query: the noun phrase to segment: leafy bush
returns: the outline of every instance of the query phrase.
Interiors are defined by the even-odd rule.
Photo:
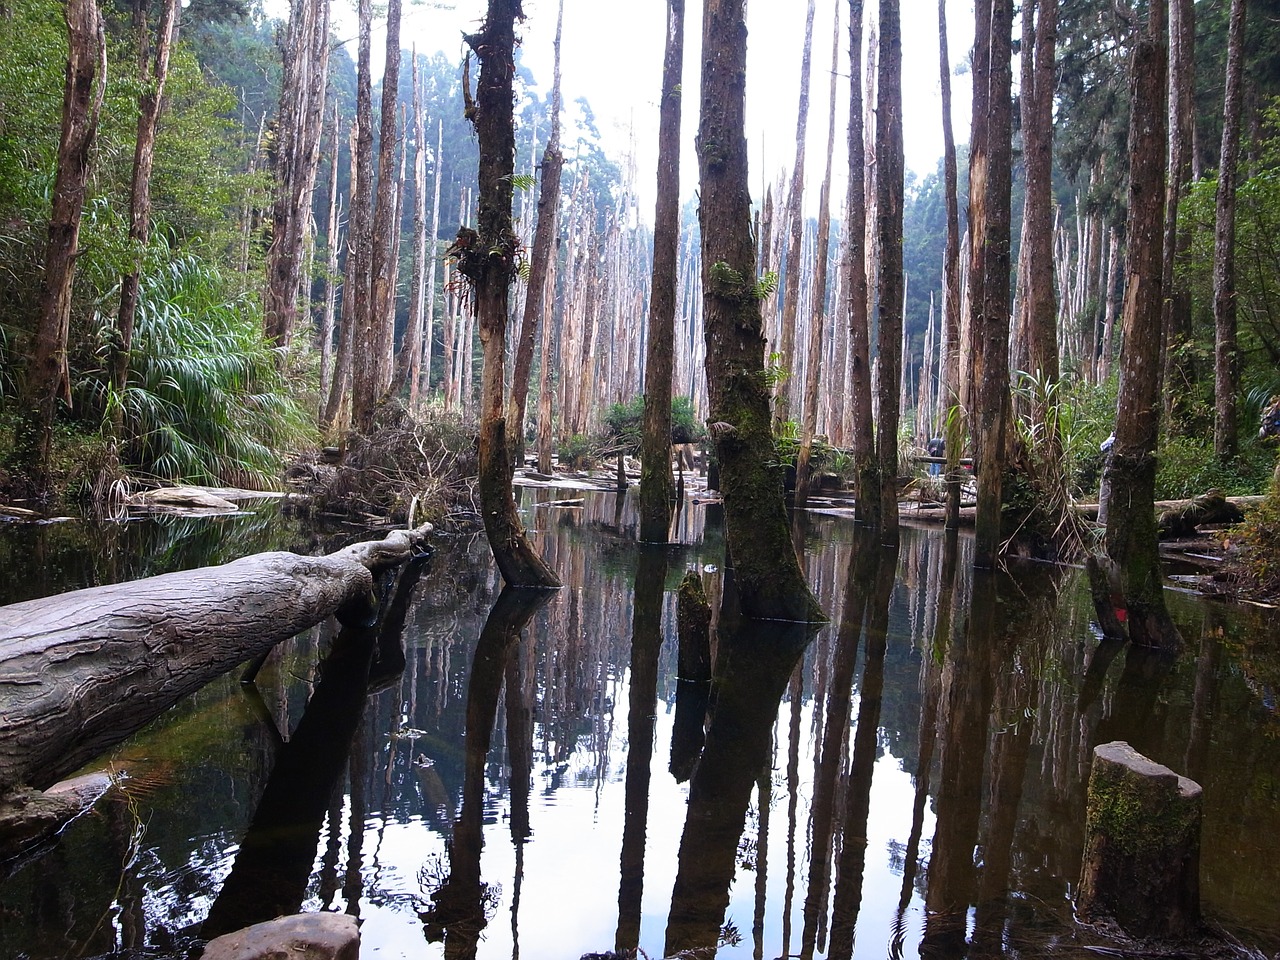
[[[1280,596],[1280,484],[1273,484],[1264,502],[1237,528],[1241,550],[1240,561],[1252,592],[1271,597]]]
[[[611,405],[604,418],[609,435],[601,440],[604,446],[622,447],[626,453],[635,454],[640,450],[643,434],[644,396],[636,396],[629,400]],[[687,396],[674,396],[672,400],[672,419],[671,440],[672,444],[696,442],[705,437],[705,428],[695,419],[691,399]]]
[[[1227,496],[1255,494],[1267,488],[1274,464],[1274,454],[1252,439],[1242,442],[1239,457],[1225,464],[1215,456],[1212,440],[1186,437],[1175,437],[1166,441],[1158,454],[1156,499],[1179,499],[1197,496],[1214,487]]]
[[[561,464],[570,469],[581,470],[588,469],[596,459],[595,446],[589,438],[582,434],[574,434],[562,443],[558,448],[557,455]]]

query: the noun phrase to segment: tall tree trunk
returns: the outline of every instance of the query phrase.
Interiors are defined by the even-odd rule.
[[[951,108],[951,62],[949,57],[945,0],[939,0],[938,7],[940,73],[944,146],[943,166],[947,229],[944,252],[943,352],[944,364],[942,390],[946,399],[945,443],[947,492],[946,527],[953,530],[958,526],[961,486],[960,458],[964,434],[964,411],[961,401],[961,322],[960,237],[958,207],[958,169]]]
[[[121,278],[120,298],[112,360],[112,387],[121,400],[128,381],[129,360],[138,303],[140,276],[148,242],[151,205],[151,182],[156,134],[172,46],[177,34],[178,0],[164,0],[157,32],[154,62],[148,57],[149,33],[146,0],[137,0],[135,16],[139,48],[139,111],[131,187],[129,239],[133,257],[132,269]],[[123,402],[116,402],[110,422],[115,439],[121,439],[123,420]]]
[[[517,239],[512,228],[512,199],[515,146],[513,100],[515,20],[523,17],[520,0],[489,0],[487,18],[479,31],[464,38],[480,60],[480,76],[470,114],[479,144],[478,194],[479,200],[478,231],[461,228],[452,250],[458,259],[458,269],[469,282],[483,350],[478,469],[479,490],[486,532],[500,572],[509,586],[560,587],[560,581],[550,567],[535,553],[521,525],[511,489],[512,469],[506,435],[504,375],[509,290],[516,273]]]
[[[901,46],[899,0],[880,0],[879,44],[876,121],[876,217],[880,264],[877,283],[878,299],[879,415],[877,425],[877,449],[880,478],[880,511],[881,543],[888,546],[898,545],[898,450],[897,435],[899,420],[898,388],[902,370],[903,300],[905,292],[903,270],[904,158],[902,113]]]
[[[272,212],[272,242],[268,251],[267,276],[264,309],[267,336],[280,346],[288,347],[296,320],[303,251],[311,214],[311,203],[318,164],[328,70],[330,6],[328,0],[293,0],[283,59],[284,73],[281,88],[276,159],[276,197]]]
[[[33,495],[45,499],[51,492],[50,464],[52,433],[59,396],[69,398],[67,361],[72,289],[78,246],[78,237],[91,157],[106,80],[106,53],[103,21],[95,0],[68,0],[64,10],[69,42],[61,130],[37,323],[24,376],[25,415],[19,423],[15,450],[19,462],[25,467]]]
[[[818,379],[820,375],[826,305],[826,293],[830,231],[830,198],[836,127],[836,104],[840,33],[839,28],[840,13],[838,4],[834,14],[832,60],[829,96],[829,124],[824,179],[820,189],[818,230],[814,253],[815,259],[807,350],[801,443],[797,458],[795,501],[796,507],[803,507],[807,500],[810,483],[810,462],[818,412]]]
[[[413,102],[415,155],[414,161],[413,260],[410,298],[410,311],[401,350],[398,355],[392,393],[400,393],[407,385],[409,409],[417,409],[423,349],[426,223],[425,195],[426,187],[426,147],[418,63],[415,47],[412,58]]]
[[[324,309],[320,335],[320,388],[321,408],[318,412],[321,424],[325,424],[325,408],[331,391],[333,375],[333,343],[339,251],[339,236],[340,214],[338,198],[338,180],[341,138],[337,100],[333,105],[333,130],[328,212],[326,239],[327,251],[324,286],[325,290]]]
[[[1090,564],[1095,600],[1110,601],[1127,610],[1127,633],[1135,644],[1164,648],[1176,648],[1180,639],[1165,606],[1154,508],[1155,454],[1159,429],[1159,351],[1163,270],[1163,207],[1165,195],[1166,51],[1163,40],[1163,0],[1155,0],[1151,7],[1151,24],[1134,49],[1129,145],[1130,175],[1121,368],[1115,440],[1105,473],[1110,486],[1105,544],[1109,565],[1092,558]],[[1114,610],[1099,611],[1101,621],[1116,619]]]
[[[351,423],[356,432],[368,432],[372,423],[377,378],[376,342],[374,332],[374,307],[371,297],[373,186],[373,132],[371,58],[371,0],[358,0],[357,104],[356,111],[357,142],[355,155],[356,175],[353,183],[349,232],[350,244],[349,257],[355,257],[344,292],[344,315],[346,291],[351,293],[353,306],[351,401]]]
[[[356,199],[359,193],[358,144],[358,122],[352,121],[348,136],[349,158],[349,196],[348,223],[344,241],[347,247],[342,286],[342,300],[338,326],[338,345],[332,380],[320,425],[322,433],[327,434],[345,422],[346,404],[352,393],[353,365],[357,324],[356,302],[359,283],[358,271],[360,260],[355,248],[357,225]]]
[[[1235,223],[1237,164],[1239,145],[1246,6],[1245,0],[1231,0],[1222,138],[1216,198],[1213,286],[1213,308],[1215,328],[1215,407],[1214,450],[1219,459],[1226,460],[1235,456],[1238,444],[1237,413],[1236,405],[1240,379],[1240,362],[1237,344],[1237,311],[1235,277]]]
[[[679,232],[679,213],[681,90],[684,41],[684,0],[668,0],[666,38],[659,123],[657,193],[654,227],[652,275],[645,364],[642,469],[640,488],[640,540],[665,543],[669,534],[672,498],[675,494],[671,468],[671,410]]]
[[[1046,389],[1059,378],[1055,292],[1053,285],[1052,235],[1053,229],[1052,188],[1053,98],[1056,75],[1054,58],[1057,30],[1057,0],[1023,0],[1022,24],[1020,100],[1025,172],[1025,195],[1019,263],[1018,325],[1022,336],[1014,338],[1026,348],[1026,371],[1035,375]],[[1029,411],[1035,424],[1047,432],[1051,451],[1056,441],[1044,403],[1038,403]]]
[[[429,237],[430,253],[428,260],[425,306],[424,355],[422,369],[422,393],[428,397],[430,393],[435,311],[437,266],[439,245],[438,241],[440,197],[443,164],[442,160],[443,122],[438,120],[437,145],[433,160],[435,167],[432,218]]]
[[[1009,407],[1009,309],[1011,157],[1011,48],[1012,0],[994,0],[990,8],[990,32],[985,126],[984,229],[974,234],[973,242],[981,257],[982,297],[974,300],[975,383],[978,392],[975,422],[975,462],[978,487],[975,532],[975,565],[993,567],[1000,547],[1003,475],[1006,464],[1005,442]]]
[[[780,347],[781,365],[790,375],[778,383],[774,415],[780,420],[787,420],[791,413],[791,400],[795,394],[793,383],[799,376],[798,356],[795,350],[798,309],[801,281],[801,246],[804,224],[802,208],[805,173],[805,154],[811,70],[811,50],[816,0],[808,0],[800,76],[800,86],[796,125],[796,152],[784,216],[787,243],[786,256],[782,272],[782,307]]]
[[[372,325],[370,345],[375,366],[372,382],[372,394],[364,418],[357,418],[357,428],[366,433],[370,429],[374,403],[389,387],[391,376],[390,358],[393,335],[393,313],[398,265],[395,254],[400,225],[396,216],[395,150],[397,137],[397,110],[400,63],[400,28],[402,0],[388,0],[385,66],[383,72],[376,197],[373,217],[370,278]]]
[[[844,268],[847,277],[845,289],[848,300],[850,406],[852,413],[850,432],[855,480],[855,515],[861,522],[879,523],[880,486],[872,411],[872,376],[868,309],[866,177],[862,72],[863,0],[850,0],[849,44],[850,64],[850,104],[847,142],[849,178],[845,222],[847,241]]]
[[[700,211],[705,320],[706,362],[711,428],[721,472],[728,549],[734,568],[744,613],[751,618],[809,620],[822,616],[816,600],[808,589],[790,540],[773,435],[769,393],[764,370],[764,344],[751,224],[745,132],[746,18],[741,0],[708,0],[704,3],[700,126],[697,138],[700,175]]]
[[[512,383],[512,392],[508,408],[508,421],[513,432],[509,438],[514,464],[523,462],[525,431],[524,427],[535,342],[539,325],[545,322],[546,278],[557,231],[563,156],[560,146],[561,80],[560,58],[563,4],[560,0],[554,49],[553,84],[551,98],[551,128],[542,159],[542,175],[537,206],[537,218],[530,261],[530,271],[522,323],[516,346]]]
[[[553,340],[552,335],[555,316],[555,298],[557,267],[557,257],[554,252],[548,263],[543,291],[544,313],[541,331],[537,441],[538,469],[545,474],[553,473],[553,388],[551,382],[551,368],[553,360]],[[557,236],[555,243],[557,252],[561,241]]]
[[[1166,193],[1164,252],[1164,279],[1166,294],[1163,313],[1164,334],[1162,388],[1163,401],[1163,423],[1167,429],[1172,428],[1176,399],[1183,390],[1182,378],[1183,368],[1179,348],[1191,331],[1191,295],[1186,282],[1175,269],[1175,263],[1189,248],[1192,232],[1185,223],[1179,223],[1178,209],[1185,190],[1191,181],[1194,116],[1194,73],[1195,12],[1192,0],[1170,0],[1169,117],[1169,178]]]

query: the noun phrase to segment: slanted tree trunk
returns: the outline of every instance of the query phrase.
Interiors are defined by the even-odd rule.
[[[802,508],[806,502],[811,479],[810,462],[818,412],[818,385],[822,362],[821,356],[823,343],[830,232],[830,198],[836,127],[836,102],[839,50],[839,8],[837,4],[834,15],[832,61],[829,97],[829,125],[824,178],[820,190],[818,230],[815,248],[815,265],[813,278],[804,395],[801,445],[797,457],[795,505]]]
[[[117,395],[122,395],[126,387],[139,292],[140,275],[148,241],[151,204],[151,182],[156,134],[172,46],[176,38],[178,0],[164,0],[157,32],[154,62],[148,57],[149,33],[146,0],[137,0],[135,19],[139,48],[139,109],[131,187],[129,239],[133,257],[132,269],[121,278],[119,307],[116,324],[116,339],[112,346],[112,384]],[[112,430],[116,440],[120,439],[123,423],[123,403],[113,405]]]
[[[533,549],[520,523],[511,488],[512,468],[506,434],[504,376],[509,288],[516,274],[517,239],[512,228],[512,202],[515,144],[513,111],[514,21],[523,17],[520,0],[489,0],[487,18],[479,31],[464,38],[480,60],[480,75],[470,115],[479,143],[478,194],[479,198],[478,231],[461,228],[453,248],[459,270],[469,283],[483,351],[479,439],[478,478],[484,525],[500,572],[509,586],[560,587],[559,578]]]
[[[905,168],[902,125],[901,26],[898,0],[880,0],[879,46],[876,121],[876,215],[880,265],[877,284],[878,296],[879,415],[877,425],[877,449],[880,479],[880,513],[881,543],[888,546],[898,545],[897,434],[899,419],[898,386],[901,378],[904,294],[903,260],[904,172]]]
[[[1237,315],[1235,269],[1235,223],[1237,163],[1239,148],[1246,5],[1245,0],[1232,0],[1230,18],[1222,137],[1216,199],[1213,287],[1213,308],[1215,328],[1215,409],[1214,452],[1222,461],[1235,457],[1238,445],[1238,431],[1236,401],[1240,382],[1240,361],[1237,344]]]
[[[665,543],[669,535],[672,499],[675,493],[671,467],[671,413],[679,232],[679,162],[682,95],[681,88],[684,41],[684,0],[668,0],[666,37],[659,124],[657,186],[652,273],[644,384],[644,419],[640,492],[640,540]]]
[[[432,531],[429,524],[412,531],[395,531],[382,541],[358,543],[327,556],[309,557],[280,551],[254,555],[226,564],[81,590],[0,608],[0,687],[5,705],[5,726],[0,738],[0,794],[21,784],[45,788],[132,733],[163,710],[216,677],[335,612],[349,609],[353,615],[367,616],[376,573],[406,561]]]
[[[975,383],[977,392],[975,427],[975,470],[978,485],[977,520],[975,526],[975,565],[993,567],[1000,548],[1003,476],[1006,465],[1006,434],[1009,411],[1009,317],[1011,157],[1011,48],[1012,0],[994,0],[990,7],[990,41],[985,126],[983,227],[972,239],[980,257],[982,280],[981,298],[974,300]]]
[[[734,0],[709,0],[704,4],[700,125],[697,140],[700,175],[700,208],[707,378],[710,403],[711,430],[720,467],[720,488],[724,496],[728,549],[735,571],[743,611],[749,618],[810,620],[822,616],[816,600],[809,591],[790,540],[772,429],[769,390],[764,371],[764,343],[751,223],[745,132],[746,27],[742,3]]]
[[[510,438],[513,463],[518,465],[523,462],[525,432],[524,427],[535,342],[539,325],[546,322],[546,278],[557,232],[561,177],[564,160],[560,145],[561,80],[560,57],[563,4],[560,0],[554,48],[554,66],[551,99],[551,128],[542,159],[542,175],[537,206],[537,218],[530,261],[530,270],[522,324],[517,342],[513,369],[512,392],[508,408],[508,421],[513,432]]]
[[[802,209],[805,174],[805,154],[811,70],[811,52],[816,0],[808,0],[800,76],[800,86],[796,125],[796,151],[784,216],[787,246],[782,273],[782,309],[779,352],[781,365],[790,375],[777,384],[775,415],[780,420],[787,420],[791,413],[791,399],[794,395],[794,381],[800,372],[795,345],[801,282],[801,253],[804,224]]]
[[[372,0],[358,0],[357,87],[356,120],[357,136],[349,232],[349,263],[348,280],[344,288],[344,318],[346,314],[346,295],[352,295],[351,421],[356,432],[367,432],[372,424],[377,378],[376,342],[374,327],[375,312],[371,297],[373,185],[373,133],[371,57]]]
[[[1164,0],[1152,3],[1150,26],[1134,49],[1129,146],[1130,174],[1121,368],[1115,438],[1105,475],[1110,485],[1105,543],[1106,558],[1093,558],[1089,565],[1095,600],[1115,593],[1125,609],[1129,638],[1136,644],[1172,650],[1181,641],[1165,607],[1154,506],[1155,452],[1158,438],[1161,312],[1163,268],[1163,209],[1165,188],[1166,52],[1163,37]],[[1106,590],[1108,580],[1117,583],[1116,590]],[[1115,616],[1113,611],[1100,611],[1100,616]]]
[[[287,37],[284,46],[276,160],[276,197],[272,212],[272,241],[268,253],[264,316],[267,336],[281,346],[288,347],[297,315],[297,303],[305,238],[310,222],[312,197],[318,163],[328,70],[330,6],[328,0],[293,0]]]
[[[37,323],[24,376],[24,415],[19,421],[15,447],[18,461],[26,468],[32,493],[44,499],[51,491],[50,463],[52,434],[58,398],[69,398],[67,358],[72,292],[81,216],[92,151],[106,81],[105,38],[102,17],[94,0],[68,0],[64,9],[69,41],[61,130]]]
[[[868,309],[866,178],[862,73],[863,0],[850,0],[849,46],[850,62],[850,108],[847,141],[849,177],[845,224],[847,238],[844,268],[847,277],[845,288],[848,301],[850,406],[852,413],[850,433],[855,481],[855,516],[862,522],[878,523],[880,519],[880,485],[872,410],[872,376]]]

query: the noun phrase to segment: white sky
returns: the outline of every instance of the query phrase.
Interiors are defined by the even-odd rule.
[[[562,50],[564,101],[568,104],[581,95],[589,100],[609,154],[621,166],[635,141],[637,190],[645,218],[651,220],[657,159],[656,146],[666,12],[666,0],[565,0]],[[753,200],[761,201],[765,181],[774,182],[794,161],[800,67],[806,0],[749,0],[747,120]],[[905,152],[908,168],[923,176],[935,169],[942,145],[936,2],[902,0]],[[812,214],[825,163],[834,7],[839,2],[842,17],[833,195],[837,215],[844,196],[847,99],[847,0],[818,0],[815,18],[806,156],[806,194],[816,198],[807,204]],[[408,1],[402,25],[402,46],[428,53],[437,50],[462,60],[461,33],[475,29],[487,7],[485,0],[448,0],[452,10],[434,9],[443,3]],[[697,125],[697,95],[702,3],[692,0],[686,4],[681,196],[690,197],[696,187],[697,167],[692,147]],[[519,27],[524,62],[544,92],[551,86],[557,0],[524,0],[525,23]],[[967,62],[973,28],[971,0],[948,0],[949,47],[952,64]],[[970,90],[968,73],[952,75],[953,112],[957,141],[968,140]],[[340,21],[351,16],[346,0],[337,0],[333,16]],[[375,73],[379,71],[384,39],[374,33]],[[869,14],[876,9],[875,0],[865,0]]]

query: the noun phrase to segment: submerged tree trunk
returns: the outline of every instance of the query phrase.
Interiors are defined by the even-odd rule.
[[[534,234],[523,320],[516,346],[508,418],[513,435],[509,436],[514,464],[519,465],[523,462],[525,439],[525,420],[535,342],[540,324],[546,324],[547,285],[546,281],[557,231],[562,169],[564,160],[560,145],[561,81],[560,57],[563,4],[561,0],[558,12],[551,100],[551,128],[542,159],[542,175],[537,204],[537,221]]]
[[[1164,194],[1165,190],[1165,90],[1166,50],[1162,36],[1163,0],[1152,3],[1150,32],[1141,38],[1134,49],[1129,148],[1131,169],[1128,205],[1128,243],[1125,261],[1126,287],[1123,308],[1123,348],[1115,439],[1105,474],[1110,486],[1105,544],[1108,563],[1090,562],[1095,598],[1111,596],[1126,615],[1128,634],[1135,644],[1169,649],[1176,647],[1180,639],[1165,607],[1154,506],[1154,492],[1160,405],[1159,396]],[[1105,587],[1107,580],[1115,585],[1109,592]]]
[[[733,0],[708,0],[704,5],[700,127],[697,139],[700,174],[700,209],[707,379],[710,401],[710,427],[719,464],[727,527],[726,536],[745,614],[758,619],[812,620],[822,615],[816,600],[808,590],[790,539],[771,421],[769,389],[764,368],[764,344],[751,224],[744,118],[746,28],[742,4]]]
[[[898,449],[897,436],[899,417],[898,388],[902,370],[903,300],[905,292],[903,270],[904,162],[902,114],[901,34],[899,0],[880,0],[879,47],[876,122],[876,215],[880,265],[877,284],[879,332],[879,413],[877,427],[877,450],[880,478],[880,509],[881,543],[888,546],[898,545]]]
[[[50,465],[52,434],[58,398],[68,397],[67,360],[72,290],[80,224],[93,145],[106,82],[105,41],[103,20],[94,0],[70,0],[64,8],[69,40],[60,140],[39,305],[39,316],[25,373],[24,396],[25,413],[18,425],[15,447],[18,460],[26,467],[32,492],[40,498],[50,493]]]
[[[479,198],[478,231],[461,228],[452,250],[458,261],[458,268],[469,283],[483,351],[480,418],[478,479],[485,529],[500,572],[509,586],[560,587],[559,578],[533,549],[520,523],[511,488],[512,468],[506,434],[504,375],[509,290],[516,273],[517,238],[512,228],[512,202],[515,144],[513,114],[514,22],[523,16],[520,0],[489,0],[487,17],[480,31],[464,38],[480,60],[480,76],[470,114],[479,144],[478,194]]]
[[[128,380],[129,360],[138,303],[141,270],[149,237],[151,202],[151,183],[156,135],[173,42],[176,38],[178,0],[164,0],[157,35],[153,65],[148,58],[149,35],[146,0],[139,0],[134,21],[138,30],[140,92],[138,98],[139,114],[137,126],[131,188],[129,238],[133,260],[132,269],[122,277],[116,327],[116,339],[112,346],[112,385],[118,400],[113,406],[112,427],[115,439],[119,440],[123,422],[122,396]]]
[[[668,540],[674,485],[671,468],[671,412],[679,230],[679,162],[682,95],[681,88],[684,41],[684,0],[668,0],[666,38],[658,139],[657,201],[654,226],[653,259],[644,384],[644,423],[640,493],[640,540],[661,543]]]
[[[1237,164],[1239,146],[1246,7],[1246,0],[1231,0],[1223,126],[1216,198],[1215,235],[1213,282],[1213,308],[1215,328],[1215,407],[1214,450],[1219,459],[1226,460],[1236,455],[1238,445],[1237,404],[1240,381],[1240,361],[1237,343],[1237,318],[1235,260],[1235,223]]]
[[[282,552],[261,553],[226,564],[67,593],[0,608],[0,685],[5,705],[5,726],[0,738],[0,794],[22,783],[43,789],[142,727],[158,713],[226,671],[269,650],[275,644],[343,609],[365,617],[372,594],[375,573],[406,561],[432,531],[429,524],[412,531],[395,531],[381,541],[359,543],[327,556],[311,557]]]

